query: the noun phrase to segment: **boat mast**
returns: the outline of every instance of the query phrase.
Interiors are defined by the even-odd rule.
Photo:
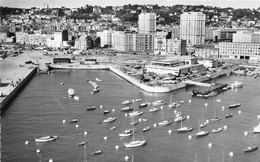
[[[86,155],[86,140],[87,132],[85,130],[84,135],[84,162],[87,162]]]

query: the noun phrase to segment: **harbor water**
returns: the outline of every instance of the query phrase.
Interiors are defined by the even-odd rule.
[[[23,162],[48,161],[52,159],[56,162],[80,162],[85,160],[89,162],[95,161],[100,162],[118,162],[125,161],[125,156],[136,162],[192,162],[196,161],[201,162],[207,161],[216,162],[253,162],[260,161],[260,150],[244,154],[244,149],[250,145],[260,145],[260,134],[253,134],[252,130],[260,121],[257,117],[260,113],[260,78],[253,79],[252,77],[232,75],[219,78],[212,82],[221,83],[239,81],[244,83],[243,87],[236,90],[229,90],[221,93],[214,97],[204,98],[192,97],[191,92],[197,86],[193,86],[168,93],[157,94],[144,92],[115,74],[107,70],[74,70],[62,71],[57,70],[47,75],[36,75],[9,106],[1,118],[2,150],[2,161],[11,162],[18,161]],[[131,127],[130,123],[134,120],[138,121],[141,117],[149,120],[139,122],[135,127],[135,139],[146,139],[146,145],[135,148],[125,148],[124,143],[132,140],[132,137],[126,138],[119,137],[119,133]],[[179,133],[174,131],[181,127],[181,123],[173,122],[166,126],[158,126],[158,122],[165,120],[174,121],[176,111],[180,111],[191,118],[183,120],[182,125],[194,128],[193,132]],[[127,117],[125,112],[121,112],[122,101],[142,98],[142,101],[134,102],[130,105],[136,110],[144,111],[143,115],[132,118]],[[138,106],[143,102],[152,102],[157,100],[163,100],[168,103],[162,106],[158,112],[150,113],[149,109],[153,107],[150,103],[146,108],[139,109]],[[196,138],[195,134],[199,131],[199,124],[208,119],[214,118],[216,116],[221,117],[220,121],[211,122],[200,130],[208,130],[210,134],[204,137]],[[47,135],[58,135],[58,140],[46,143],[36,143],[34,138]],[[86,79],[97,82],[101,91],[93,95],[93,86]],[[68,88],[74,88],[78,101],[68,97]],[[177,101],[184,101],[179,108],[168,108],[168,104]],[[228,110],[228,106],[235,103],[241,103],[240,107]],[[109,117],[116,117],[115,122],[107,123],[102,121]],[[221,132],[211,133],[212,129],[222,127]],[[90,154],[97,150],[103,150],[102,154],[96,155]],[[150,130],[146,132],[141,132],[145,126],[151,126]],[[86,147],[76,145],[85,140],[87,142]],[[87,107],[96,106],[95,110],[87,111]],[[224,118],[227,113],[235,114],[230,118]],[[68,123],[72,119],[78,119],[78,123]],[[109,114],[103,114],[104,110],[110,110]],[[99,78],[103,80],[98,82],[94,79]],[[231,151],[234,156],[229,156]],[[83,132],[87,131],[86,137]],[[245,131],[249,132],[246,137]],[[116,126],[114,130],[109,129]],[[118,150],[114,147],[118,145]],[[222,128],[226,125],[227,129]],[[38,148],[41,152],[37,153]]]

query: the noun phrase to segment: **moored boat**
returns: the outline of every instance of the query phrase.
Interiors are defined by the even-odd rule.
[[[240,103],[236,103],[236,104],[229,105],[229,108],[236,108],[240,106],[241,104]]]
[[[258,146],[254,145],[253,146],[249,146],[243,151],[246,152],[250,152],[254,151],[258,149]]]
[[[145,103],[141,103],[139,106],[139,108],[143,108],[148,106],[148,102],[143,102]]]
[[[193,128],[187,127],[182,127],[178,129],[177,128],[177,132],[181,133],[184,132],[189,132],[193,130]]]
[[[209,134],[209,132],[205,131],[198,131],[200,132],[196,133],[196,137],[200,137],[205,136]]]
[[[78,119],[72,119],[68,122],[70,123],[74,123],[78,122]]]
[[[145,139],[141,140],[134,140],[130,142],[126,143],[124,143],[125,147],[129,148],[138,147],[143,145],[147,142],[146,141]]]
[[[149,109],[150,112],[155,112],[159,110],[160,109],[156,107],[154,108]]]
[[[99,78],[95,78],[97,82],[98,81],[102,81],[103,80]]]
[[[158,123],[159,126],[163,126],[168,125],[172,123],[172,121],[166,120],[163,121]]]
[[[217,128],[215,129],[214,130],[213,128],[212,133],[217,133],[221,131],[223,129],[221,128]]]
[[[132,101],[131,100],[127,100],[121,103],[124,105],[127,105],[132,103]]]
[[[110,117],[108,118],[103,120],[104,123],[107,123],[115,121],[117,119],[114,117]]]
[[[84,141],[79,143],[78,142],[77,146],[82,146],[87,144],[88,143]]]
[[[90,106],[92,107],[87,107],[87,109],[88,111],[93,110],[97,109],[96,108],[95,106]]]
[[[125,107],[120,110],[122,111],[132,111],[133,109],[133,107]]]
[[[154,102],[151,103],[155,106],[157,106],[165,104],[163,100],[158,100]]]
[[[142,99],[135,99],[136,102],[142,101]]]
[[[103,114],[107,114],[111,112],[108,110],[104,110]]]
[[[134,111],[128,114],[131,116],[135,116],[142,115],[144,113],[141,111]]]
[[[186,119],[186,116],[179,116],[175,118],[174,121],[177,122],[182,121]]]
[[[233,114],[231,113],[228,114],[227,115],[226,113],[225,118],[229,118],[233,116]]]
[[[210,121],[218,121],[222,119],[218,117],[217,117],[210,119]]]
[[[148,125],[147,127],[146,127],[142,129],[144,133],[145,132],[148,131],[150,128]]]
[[[102,151],[100,150],[98,150],[91,153],[93,155],[97,155],[102,153]]]
[[[200,124],[200,128],[203,128],[204,127],[209,123],[207,119],[206,121]]]
[[[44,136],[37,138],[35,138],[35,141],[39,143],[43,142],[47,142],[56,140],[57,138],[56,134],[55,136]]]

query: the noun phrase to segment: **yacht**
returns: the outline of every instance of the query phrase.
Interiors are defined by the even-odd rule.
[[[142,115],[144,113],[141,111],[134,111],[128,114],[131,116],[135,116]]]
[[[117,119],[114,117],[110,117],[108,118],[103,120],[104,123],[107,123],[115,121]]]
[[[200,132],[196,133],[196,137],[200,137],[205,136],[209,134],[209,132],[205,131],[198,131]]]
[[[125,107],[120,110],[122,111],[132,111],[133,109],[133,107]]]
[[[221,131],[223,129],[221,128],[217,128],[215,129],[214,130],[213,128],[212,133],[217,133]]]
[[[254,151],[258,149],[258,146],[254,145],[253,146],[249,146],[243,151],[246,152],[250,152]]]
[[[165,120],[163,121],[158,123],[159,126],[163,126],[168,125],[172,123],[172,121]]]
[[[159,110],[160,109],[156,107],[154,108],[149,109],[150,112],[155,112]]]
[[[227,115],[226,113],[225,118],[229,118],[233,116],[233,114],[231,113],[228,114]]]
[[[131,100],[127,100],[121,103],[124,105],[128,105],[132,103],[132,101]]]
[[[175,118],[174,121],[177,122],[182,121],[186,119],[186,116],[179,116]]]
[[[151,128],[148,126],[144,128],[143,127],[143,132],[145,132],[149,130]]]
[[[42,136],[44,137],[35,138],[35,141],[39,143],[43,142],[47,142],[56,140],[57,138],[57,136]]]
[[[241,104],[240,103],[236,103],[236,104],[229,105],[229,108],[236,108],[240,106]]]
[[[193,128],[187,127],[182,127],[178,129],[177,128],[177,132],[181,133],[184,132],[189,132],[193,130]]]
[[[155,106],[157,106],[165,104],[163,100],[158,100],[154,102],[151,103]]]
[[[139,108],[143,108],[148,106],[148,102],[143,102],[145,103],[141,103],[139,107]]]

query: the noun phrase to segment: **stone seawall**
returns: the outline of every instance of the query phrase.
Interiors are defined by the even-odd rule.
[[[25,79],[22,79],[20,83],[15,86],[8,95],[4,98],[0,104],[1,113],[6,110],[7,107],[19,93],[27,84],[37,72],[37,67],[35,67],[23,78]]]

